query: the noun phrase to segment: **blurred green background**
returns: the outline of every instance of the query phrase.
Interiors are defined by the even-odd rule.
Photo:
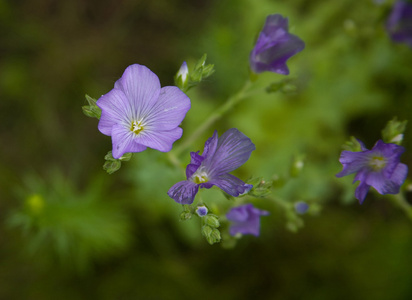
[[[387,122],[396,116],[401,120],[410,119],[411,110],[412,50],[406,46],[391,43],[384,29],[384,23],[394,1],[246,0],[209,1],[169,0],[143,1],[121,0],[83,1],[32,0],[0,1],[0,137],[2,142],[0,172],[0,299],[411,299],[412,225],[403,212],[385,198],[370,192],[362,207],[354,200],[352,178],[336,179],[334,175],[342,169],[338,161],[342,143],[352,134],[372,147]],[[244,180],[253,175],[268,179],[287,176],[294,155],[305,155],[305,166],[300,176],[273,190],[273,194],[291,204],[300,200],[322,207],[320,213],[302,216],[306,225],[295,233],[286,229],[286,218],[282,207],[265,200],[256,201],[254,205],[271,211],[271,216],[262,218],[261,237],[244,236],[232,250],[209,245],[201,235],[199,220],[178,221],[182,208],[165,194],[176,181],[185,179],[183,173],[168,163],[166,155],[152,150],[137,154],[116,173],[109,175],[102,170],[104,156],[111,147],[111,139],[97,131],[97,120],[83,116],[81,106],[86,105],[85,93],[96,98],[109,91],[128,65],[137,63],[145,65],[158,75],[163,86],[173,84],[173,76],[185,59],[191,65],[205,52],[209,63],[215,64],[216,73],[188,93],[193,105],[183,124],[183,140],[215,109],[241,87],[248,74],[248,56],[268,14],[279,13],[289,18],[290,31],[305,40],[306,48],[287,62],[298,91],[258,94],[245,100],[217,123],[191,146],[191,151],[201,150],[204,142],[216,129],[221,133],[234,126],[250,137],[257,147],[248,162],[234,173]],[[406,129],[402,162],[411,166],[412,132]],[[263,88],[273,82],[283,79],[283,75],[264,73],[255,84]],[[223,198],[217,190],[208,190],[201,193],[205,200]],[[189,161],[189,152],[180,157],[185,164]]]

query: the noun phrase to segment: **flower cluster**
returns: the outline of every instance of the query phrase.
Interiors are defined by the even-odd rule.
[[[361,181],[356,189],[355,196],[362,204],[371,185],[381,194],[395,194],[399,193],[400,187],[406,179],[408,168],[405,164],[400,163],[400,157],[404,150],[402,146],[390,143],[385,143],[380,139],[371,150],[368,150],[360,140],[359,142],[362,151],[356,152],[346,151],[342,151],[339,161],[343,166],[343,170],[335,176],[342,177],[353,173],[357,173],[353,181]]]

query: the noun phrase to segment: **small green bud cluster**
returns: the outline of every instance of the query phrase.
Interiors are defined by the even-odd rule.
[[[221,236],[220,231],[216,228],[220,227],[220,223],[218,219],[218,216],[211,214],[209,214],[202,218],[203,227],[202,225],[202,234],[206,239],[210,245],[212,245],[221,241]]]
[[[207,56],[205,53],[196,64],[194,68],[190,72],[185,61],[175,76],[174,81],[175,79],[175,85],[180,88],[184,92],[186,92],[193,87],[197,85],[204,79],[210,76],[214,73],[214,64],[206,64],[206,60]]]
[[[266,92],[268,93],[281,92],[285,94],[291,94],[296,93],[297,89],[297,85],[294,83],[295,79],[293,78],[286,78],[279,81],[275,82],[271,84],[266,88]]]
[[[405,130],[407,124],[407,120],[403,121],[398,121],[396,117],[395,118],[387,123],[386,127],[382,130],[382,134],[383,140],[386,143],[393,143],[399,145],[401,145],[403,138],[403,134]]]
[[[106,154],[105,159],[106,161],[103,166],[103,169],[107,171],[107,173],[111,174],[115,172],[120,169],[122,160],[123,161],[128,161],[131,159],[132,155],[132,153],[126,153],[121,157],[118,159],[113,158],[112,153],[112,151],[110,151]]]
[[[96,104],[96,100],[92,98],[86,94],[85,97],[89,105],[83,106],[82,107],[83,112],[86,116],[95,118],[100,119],[101,115],[101,110]]]
[[[262,177],[258,177],[256,178],[252,178],[247,181],[247,184],[249,184],[253,185],[253,187],[248,193],[248,195],[255,197],[260,198],[266,197],[267,195],[271,194],[271,189],[273,185],[273,181],[265,181]]]
[[[183,221],[190,220],[192,217],[192,213],[190,207],[190,205],[183,205],[184,209],[182,213],[180,215],[180,220]]]

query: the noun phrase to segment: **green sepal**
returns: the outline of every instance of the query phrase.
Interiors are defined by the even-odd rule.
[[[218,228],[220,225],[220,223],[217,216],[212,214],[209,214],[204,217],[203,216],[204,224],[209,226],[213,228]]]
[[[342,145],[342,148],[345,150],[353,152],[358,152],[362,151],[361,145],[357,139],[353,136],[351,136],[349,141],[346,141],[344,145]]]
[[[121,157],[118,159],[114,158],[112,155],[112,151],[109,151],[105,156],[104,158],[106,161],[103,166],[103,169],[107,171],[107,173],[111,174],[115,172],[120,169],[122,160],[123,161],[128,161],[131,159],[132,155],[132,153],[126,153]]]
[[[189,205],[183,205],[184,210],[183,211],[180,215],[180,219],[181,221],[185,221],[191,219],[193,214],[192,213]]]
[[[195,66],[192,70],[189,70],[187,86],[186,84],[185,89],[181,89],[185,92],[199,84],[202,80],[207,78],[213,74],[215,70],[214,69],[214,65],[212,64],[207,64],[206,66],[206,62],[207,54],[204,54],[198,61]]]
[[[217,229],[215,229],[207,225],[204,225],[202,228],[202,234],[206,239],[210,245],[214,245],[212,244],[216,243],[220,242],[221,238],[220,231]]]
[[[245,183],[253,185],[253,187],[248,193],[248,195],[259,198],[263,198],[271,194],[271,189],[273,185],[273,181],[265,181],[262,177],[258,177],[256,178],[252,178],[250,179]]]
[[[82,107],[83,112],[86,116],[95,118],[100,119],[101,115],[101,110],[96,104],[97,101],[93,98],[89,96],[86,93],[85,97],[89,105],[83,106]]]
[[[406,128],[407,122],[407,120],[402,121],[398,121],[396,117],[393,118],[395,119],[393,119],[387,123],[386,127],[382,130],[382,137],[384,142],[387,143],[393,143],[399,145],[401,145],[403,138],[403,134]]]
[[[296,92],[297,90],[297,85],[293,82],[295,82],[295,78],[286,78],[279,81],[273,83],[266,88],[266,92],[268,93],[281,92],[287,94],[291,94]]]

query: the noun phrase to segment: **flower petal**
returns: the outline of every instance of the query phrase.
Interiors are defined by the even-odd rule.
[[[402,185],[406,178],[408,173],[408,166],[402,163],[399,163],[395,169],[390,179],[396,185],[400,187]]]
[[[182,181],[177,183],[170,188],[168,192],[168,195],[178,203],[183,204],[192,204],[198,191],[199,187],[199,185],[194,183],[195,182],[187,181]]]
[[[368,163],[370,159],[366,153],[366,151],[359,152],[343,151],[342,152],[339,161],[343,166],[343,170],[337,174],[336,173],[336,177],[341,177],[357,172],[361,169],[365,167]]]
[[[235,128],[233,128],[226,131],[218,140],[214,153],[212,152],[214,147],[211,147],[214,143],[213,139],[207,152],[207,156],[202,164],[207,168],[210,179],[211,178],[233,171],[245,163],[249,158],[252,151],[256,149],[255,146],[248,137]]]
[[[133,113],[134,113],[133,118],[139,120],[146,116],[157,102],[159,97],[160,89],[160,82],[156,74],[155,74],[145,66],[136,64],[133,64],[126,68],[121,78],[117,80],[114,87],[123,91],[130,103]]]
[[[121,157],[124,154],[130,152],[138,152],[145,151],[146,147],[136,142],[134,138],[134,133],[127,128],[119,124],[115,124],[112,128],[111,137],[112,135],[112,142],[113,146],[112,153],[113,157],[117,159]]]
[[[234,197],[237,197],[249,191],[253,186],[254,185],[247,184],[238,178],[230,174],[225,174],[215,178],[214,178],[207,183],[212,184],[218,187],[228,194]]]
[[[158,101],[151,109],[148,113],[143,122],[144,122],[148,129],[161,130],[170,130],[176,128],[183,120],[191,105],[190,100],[179,88],[175,87],[168,86],[161,89]]]
[[[158,150],[162,152],[167,152],[171,150],[174,142],[182,136],[183,130],[179,127],[166,131],[160,131],[144,130],[139,134],[135,138],[136,142],[142,145]]]
[[[364,183],[365,182],[360,182],[360,183],[356,189],[355,192],[355,197],[359,200],[360,204],[362,204],[368,192],[370,187],[369,185]]]
[[[129,101],[124,93],[120,90],[116,89],[112,89],[112,90],[98,99],[96,103],[97,106],[102,109],[102,113],[99,122],[98,127],[99,131],[106,135],[111,135],[113,125],[118,124],[127,124],[132,116],[131,107]]]

